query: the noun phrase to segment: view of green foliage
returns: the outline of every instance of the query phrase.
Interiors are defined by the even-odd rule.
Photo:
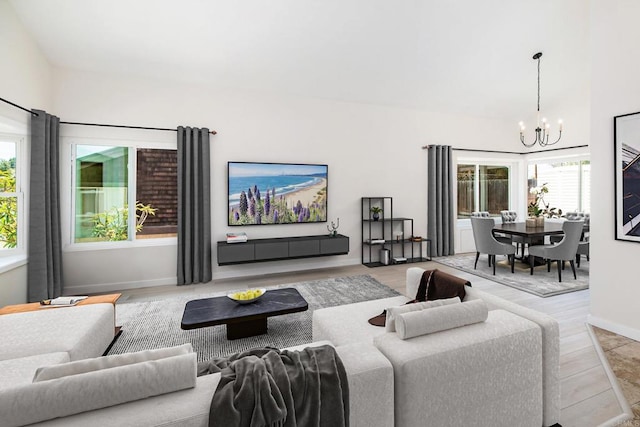
[[[128,206],[126,205],[120,209],[115,207],[107,211],[99,213],[94,215],[93,220],[94,225],[92,235],[110,241],[120,241],[128,239]],[[137,233],[143,229],[144,222],[149,215],[155,215],[157,209],[136,201],[136,223],[135,227]]]
[[[17,245],[17,197],[0,197],[0,244],[5,248],[15,248]],[[5,159],[0,160],[0,192],[6,192],[11,193],[16,191],[15,162],[15,158],[7,160]]]

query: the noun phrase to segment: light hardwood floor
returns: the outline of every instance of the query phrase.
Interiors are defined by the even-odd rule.
[[[359,265],[256,277],[222,280],[209,284],[178,287],[174,286],[166,286],[122,291],[123,295],[119,303],[137,301],[151,300],[179,295],[212,291],[222,291],[297,282],[350,275],[369,274],[380,282],[404,294],[405,287],[405,272],[408,267],[416,266],[427,269],[438,268],[468,279],[474,287],[531,308],[548,314],[558,320],[560,328],[561,421],[562,427],[582,427],[597,426],[619,415],[623,412],[614,393],[612,386],[601,363],[586,327],[589,303],[589,290],[580,291],[547,298],[542,298],[433,262],[426,262],[406,265],[395,265],[377,268],[369,268]]]

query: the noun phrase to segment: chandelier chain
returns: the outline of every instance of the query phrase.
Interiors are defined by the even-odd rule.
[[[538,57],[537,62],[537,109],[538,113],[540,110],[540,57]]]

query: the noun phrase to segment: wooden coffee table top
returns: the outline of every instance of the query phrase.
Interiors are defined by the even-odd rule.
[[[0,315],[33,311],[40,310],[40,305],[40,302],[12,305],[6,306],[0,309]],[[90,296],[74,306],[78,306],[91,304],[108,303],[115,304],[122,294],[120,293],[113,293],[115,294],[110,294],[95,296]],[[46,309],[66,308],[64,307],[57,307],[55,308],[48,308]]]
[[[308,309],[308,303],[295,288],[269,289],[260,299],[253,303],[247,304],[238,304],[226,296],[194,300],[187,302],[181,324],[181,329],[192,329],[210,326],[262,319],[273,316],[304,311]]]

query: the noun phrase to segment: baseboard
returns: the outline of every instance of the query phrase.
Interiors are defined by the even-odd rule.
[[[619,404],[622,409],[623,413],[599,425],[599,427],[608,427],[619,426],[624,422],[634,418],[634,414],[619,385],[616,376],[612,370],[596,336],[590,324],[587,324],[586,327],[602,366],[610,382],[614,393]]]
[[[311,262],[307,260],[295,262],[290,260],[236,265],[227,267],[214,266],[212,281],[237,278],[250,277],[282,273],[289,273],[299,271],[303,271],[350,266],[360,264],[360,258],[356,259],[345,259],[338,261],[334,261],[329,264],[325,262]],[[113,292],[121,290],[136,289],[158,286],[173,285],[177,285],[177,277],[170,277],[154,279],[126,282],[103,283],[82,285],[73,285],[64,287],[64,294],[69,295],[78,295]]]
[[[634,340],[636,341],[640,341],[640,330],[636,329],[614,322],[592,315],[588,315],[587,320],[588,324],[607,330]]]

